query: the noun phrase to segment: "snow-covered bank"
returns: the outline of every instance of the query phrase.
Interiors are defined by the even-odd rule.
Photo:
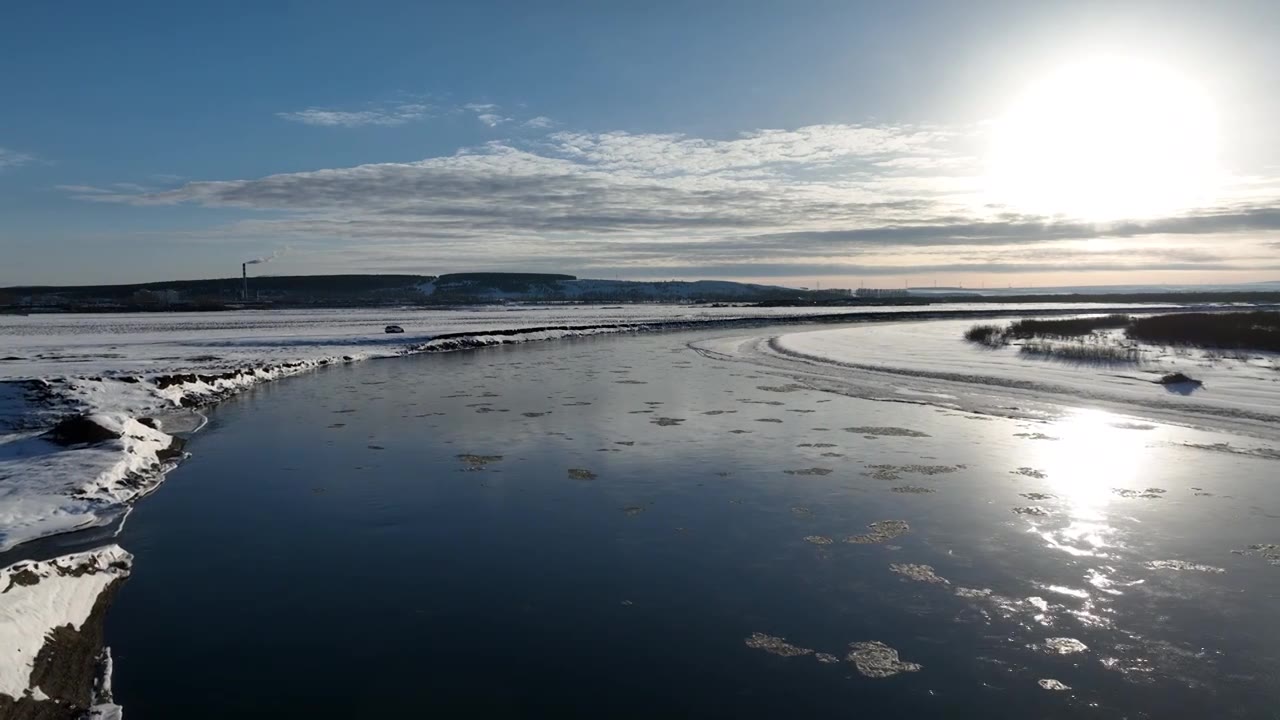
[[[442,335],[560,326],[622,326],[666,322],[700,322],[746,319],[795,319],[807,316],[906,313],[933,314],[1008,310],[1011,306],[977,304],[847,307],[715,307],[707,305],[596,305],[492,306],[446,310],[433,309],[265,310],[206,313],[63,314],[0,317],[0,380],[128,374],[201,373],[248,366],[255,367],[326,357],[393,355],[404,349]],[[1104,305],[1063,303],[1018,306],[1026,311],[1057,310],[1101,311]],[[405,335],[384,335],[383,326],[396,323],[405,329]]]
[[[133,500],[157,487],[173,458],[162,456],[171,446],[164,415],[179,408],[203,406],[258,384],[333,364],[382,357],[600,334],[746,323],[858,319],[1009,311],[1009,306],[959,305],[844,308],[769,308],[650,305],[606,306],[509,306],[453,310],[388,309],[258,311],[211,313],[0,316],[0,434],[0,465],[0,552],[36,538],[110,523]],[[105,442],[66,449],[48,443],[40,433],[67,416],[97,415],[117,436]],[[1052,304],[1017,307],[1027,311],[1101,311],[1097,305]],[[402,325],[405,334],[383,334],[385,324]]]
[[[1085,405],[1182,424],[1228,429],[1266,438],[1280,437],[1280,356],[1261,352],[1238,358],[1201,350],[1141,346],[1141,364],[1086,364],[1027,356],[1014,347],[992,348],[964,341],[963,334],[972,321],[941,320],[925,323],[900,322],[790,333],[770,338],[742,338],[705,344],[702,349],[802,373],[843,393],[878,399],[926,403],[981,413],[1034,417],[1053,414],[1056,408]],[[1203,385],[1160,385],[1162,374],[1180,372],[1201,381]]]
[[[0,666],[0,717],[77,718],[91,712],[107,718],[116,707],[110,703],[107,655],[101,652],[104,615],[114,589],[129,573],[133,556],[115,544],[104,548],[42,561],[25,561],[0,569],[0,646],[5,654]]]
[[[91,414],[82,421],[101,430],[101,440],[96,442],[74,442],[65,446],[50,440],[48,434],[24,433],[5,437],[0,445],[0,540],[0,552],[36,538],[104,524],[116,519],[127,503],[152,490],[159,484],[167,464],[175,460],[181,444],[175,438],[136,419],[118,414]]]

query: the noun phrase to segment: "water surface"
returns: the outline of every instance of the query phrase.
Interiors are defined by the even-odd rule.
[[[118,542],[136,555],[135,568],[107,619],[117,697],[132,720],[155,718],[403,717],[761,717],[1269,717],[1277,703],[1280,571],[1248,545],[1277,542],[1276,460],[1188,445],[1259,443],[1081,409],[1051,424],[966,415],[926,405],[867,401],[808,390],[751,365],[707,359],[686,347],[713,331],[569,341],[368,362],[266,385],[217,407],[190,446],[193,456],[133,512]],[[920,670],[872,679],[845,658],[851,642],[883,642]],[[757,632],[815,652],[786,658],[747,643]],[[883,538],[869,523],[905,520],[908,532]],[[1043,690],[1042,679],[1071,689]]]

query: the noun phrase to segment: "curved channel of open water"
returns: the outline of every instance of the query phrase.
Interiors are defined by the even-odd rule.
[[[266,385],[218,406],[164,486],[135,509],[118,541],[135,555],[134,571],[107,617],[117,696],[131,720],[219,718],[568,717],[1271,717],[1279,703],[1280,573],[1253,544],[1278,542],[1277,461],[1190,446],[1240,440],[1084,410],[1049,424],[971,416],[924,405],[866,401],[799,388],[757,367],[705,358],[686,347],[714,331],[578,340],[368,362]],[[898,652],[901,666],[876,645],[849,661],[850,644],[874,641]]]

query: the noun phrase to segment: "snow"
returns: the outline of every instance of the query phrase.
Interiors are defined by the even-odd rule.
[[[119,439],[88,446],[61,448],[30,433],[8,437],[0,446],[0,537],[0,552],[32,539],[83,528],[103,525],[117,518],[126,503],[150,491],[159,483],[163,464],[157,454],[171,446],[173,437],[122,414],[93,414],[88,417],[98,425],[121,435]]]
[[[262,310],[208,313],[66,314],[0,316],[0,517],[0,552],[33,539],[112,522],[130,502],[157,487],[167,466],[156,456],[172,440],[164,430],[173,410],[210,403],[261,383],[331,364],[381,357],[605,333],[626,332],[743,320],[794,321],[817,316],[904,313],[994,312],[1009,308],[990,304],[777,308],[658,305],[654,304],[612,305],[545,304],[441,309],[396,308]],[[96,413],[102,423],[124,433],[123,439],[89,447],[58,448],[38,436],[62,416]],[[1101,305],[1058,303],[1018,307],[1029,310],[1075,309],[1100,311]],[[405,334],[384,334],[386,324],[401,325]],[[145,417],[156,419],[159,430],[136,422]]]
[[[88,618],[100,594],[112,583],[128,575],[132,556],[116,544],[92,551],[68,555],[49,560],[20,562],[0,570],[0,641],[0,646],[6,649],[5,661],[0,664],[0,693],[16,699],[29,695],[34,697],[44,692],[28,685],[36,656],[44,645],[48,634],[55,628],[68,625],[78,631]]]
[[[114,702],[112,684],[114,668],[114,663],[109,646],[102,650],[100,676],[95,689],[94,698],[94,705],[89,708],[89,720],[123,720],[123,708]]]
[[[1144,363],[1095,365],[1025,357],[1016,346],[992,349],[965,341],[962,334],[974,321],[941,320],[929,322],[893,322],[786,334],[772,338],[727,339],[703,346],[707,350],[787,367],[834,382],[849,394],[908,402],[922,402],[982,413],[1025,416],[1057,406],[1086,405],[1177,423],[1233,430],[1270,439],[1280,433],[1280,355],[1252,352],[1247,359],[1235,359],[1200,350],[1176,350],[1142,345]],[[1204,383],[1200,388],[1166,387],[1156,382],[1165,373],[1180,371]]]

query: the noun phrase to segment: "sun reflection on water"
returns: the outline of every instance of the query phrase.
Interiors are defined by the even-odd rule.
[[[1113,488],[1139,487],[1148,453],[1145,441],[1117,427],[1124,418],[1102,410],[1080,410],[1054,424],[1046,434],[1051,438],[1029,444],[1034,454],[1029,464],[1044,470],[1052,493],[1061,503],[1059,510],[1069,518],[1067,525],[1056,529],[1039,528],[1038,532],[1050,546],[1078,556],[1105,555],[1104,549],[1113,544],[1115,529],[1109,521],[1106,509],[1114,499]]]
[[[1116,427],[1123,419],[1104,410],[1080,410],[1055,424],[1050,434],[1058,440],[1036,444],[1037,462],[1046,469],[1055,494],[1068,503],[1072,517],[1082,519],[1106,519],[1102,512],[1112,499],[1112,487],[1137,487],[1148,452],[1144,440]]]

